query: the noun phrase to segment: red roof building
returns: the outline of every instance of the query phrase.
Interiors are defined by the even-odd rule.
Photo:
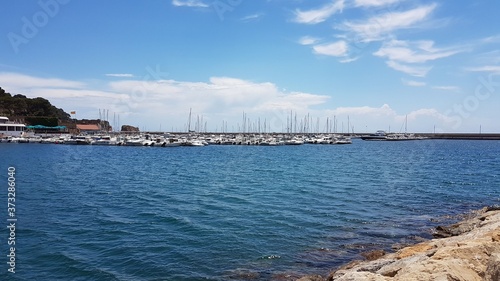
[[[99,125],[95,124],[77,124],[76,126],[80,133],[95,133],[101,131]]]

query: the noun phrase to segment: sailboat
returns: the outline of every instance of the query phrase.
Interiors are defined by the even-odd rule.
[[[415,136],[415,134],[411,133],[412,134],[407,133],[407,115],[405,118],[405,133],[392,134],[387,136],[386,140],[389,141],[399,141],[418,140],[423,139],[423,138]]]

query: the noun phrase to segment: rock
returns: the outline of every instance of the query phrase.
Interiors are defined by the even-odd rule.
[[[369,263],[365,263],[363,264],[359,267],[359,271],[373,272],[371,273],[373,273],[379,270],[383,267],[394,262],[394,259],[379,259]]]
[[[375,250],[371,251],[362,253],[361,254],[366,260],[371,261],[376,260],[382,257],[386,254],[384,250]]]
[[[123,132],[138,132],[140,131],[138,127],[134,127],[129,125],[122,125],[121,130]]]
[[[500,280],[500,254],[492,254],[488,262],[487,267],[485,274],[484,280],[487,281],[496,281]]]
[[[416,245],[407,247],[402,249],[397,252],[397,257],[398,259],[402,259],[418,254],[424,253],[434,248],[435,248],[435,246],[427,242],[423,243],[421,243]]]
[[[496,231],[498,232],[494,232],[492,235],[492,241],[495,242],[500,242],[500,231]]]
[[[390,278],[379,275],[373,273],[365,272],[352,272],[351,274],[343,275],[343,276],[332,279],[326,279],[329,281],[388,281],[392,280]]]
[[[479,211],[472,217],[451,226],[439,227],[449,236],[445,238],[438,238],[401,249],[395,253],[384,254],[374,251],[364,254],[365,258],[374,260],[352,262],[331,273],[326,280],[333,281],[356,281],[360,280],[385,281],[405,281],[409,280],[422,281],[426,280],[461,281],[500,281],[500,210],[486,208]]]
[[[323,281],[325,280],[322,276],[318,275],[312,275],[310,276],[306,276],[299,279],[296,280],[298,281]]]
[[[445,238],[459,235],[470,231],[476,227],[479,223],[480,222],[479,218],[471,220],[451,225],[452,226],[438,226],[434,234],[432,235],[436,238]]]
[[[424,255],[416,255],[418,256],[413,256],[410,258],[394,260],[393,262],[382,267],[377,271],[377,273],[383,276],[389,277],[393,277],[397,275],[398,272],[402,269],[412,265],[413,264],[420,262],[421,262],[427,257]]]
[[[485,212],[496,211],[500,211],[500,205],[498,206],[490,206],[484,207],[481,211]]]

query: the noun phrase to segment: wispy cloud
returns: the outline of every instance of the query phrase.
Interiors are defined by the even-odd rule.
[[[427,19],[437,6],[437,4],[429,4],[431,5],[422,6],[409,10],[401,12],[390,12],[375,16],[363,21],[347,21],[342,24],[339,29],[354,33],[358,37],[365,42],[384,40],[395,31],[402,29],[416,28],[416,25]]]
[[[460,88],[455,86],[433,86],[432,88],[434,89],[448,91],[454,91],[456,92],[460,90]]]
[[[354,2],[356,7],[378,7],[393,4],[398,3],[403,1],[405,0],[355,0]]]
[[[408,65],[403,64],[393,61],[387,61],[386,64],[390,67],[396,70],[407,74],[412,76],[419,77],[425,77],[427,74],[432,68],[433,67],[427,67]]]
[[[497,50],[494,50],[478,54],[474,56],[474,61],[475,61],[477,65],[500,65],[500,50],[496,49]]]
[[[320,8],[307,11],[304,11],[297,9],[294,14],[295,14],[294,22],[306,24],[317,24],[323,22],[333,15],[342,11],[344,7],[344,0],[336,0]]]
[[[348,63],[356,61],[361,57],[355,57],[351,58],[347,57],[349,58],[344,58],[339,60],[340,63]]]
[[[500,35],[494,35],[492,36],[486,37],[482,39],[481,40],[482,43],[487,43],[485,44],[494,43],[499,43],[500,41]]]
[[[135,76],[133,74],[121,73],[113,73],[111,74],[105,74],[105,76],[112,77],[131,78]]]
[[[452,56],[467,50],[467,48],[463,47],[438,48],[434,47],[434,42],[429,40],[425,41],[417,41],[413,42],[409,41],[392,40],[383,44],[381,48],[373,54],[379,57],[386,58],[388,66],[394,69],[408,74],[413,76],[424,77],[432,67],[428,66],[422,66],[422,64],[432,61]]]
[[[204,8],[209,7],[209,5],[200,0],[172,0],[172,4],[175,6],[182,7],[180,6],[193,7],[200,7]]]
[[[426,86],[426,83],[424,82],[416,81],[412,80],[402,79],[403,84],[408,85],[406,86],[417,87],[421,87]]]
[[[467,68],[464,70],[471,72],[487,72],[500,73],[500,66],[496,65],[484,65],[486,66],[473,67]]]
[[[318,38],[309,36],[305,36],[301,38],[300,38],[298,42],[299,44],[304,45],[313,45],[319,42],[321,40]]]
[[[447,57],[457,54],[466,50],[465,48],[457,47],[444,49],[434,48],[434,41],[419,41],[413,42],[396,40],[392,40],[384,44],[378,51],[374,53],[375,56],[384,57],[390,60],[405,63],[425,63],[425,62]]]
[[[240,20],[244,22],[256,21],[263,17],[265,15],[262,13],[257,13],[255,14],[249,15],[241,18]]]
[[[332,43],[317,45],[314,46],[313,49],[316,54],[331,56],[338,57],[342,57],[347,55],[348,50],[348,46],[346,42],[341,40],[336,42]]]

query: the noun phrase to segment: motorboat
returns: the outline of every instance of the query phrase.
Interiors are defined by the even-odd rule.
[[[382,130],[379,130],[373,134],[362,136],[361,137],[362,140],[373,141],[383,141],[387,140],[387,136],[386,132]]]

